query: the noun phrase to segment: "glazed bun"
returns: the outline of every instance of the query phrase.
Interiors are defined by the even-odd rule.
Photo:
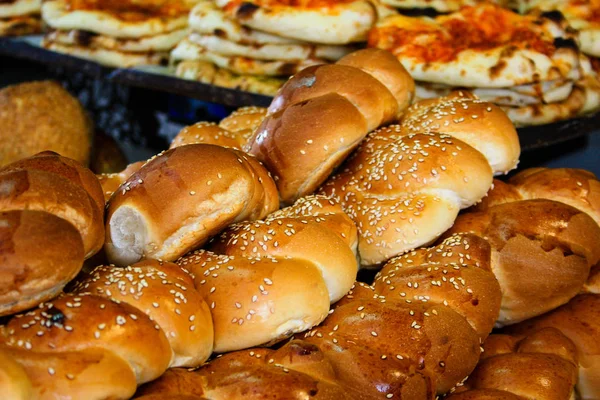
[[[190,144],[208,144],[237,149],[241,149],[242,146],[247,139],[242,136],[238,135],[220,127],[216,124],[211,122],[198,122],[196,124],[183,128],[171,142],[170,149]]]
[[[278,199],[275,185],[262,166],[250,156],[235,150],[212,145],[196,144],[178,147],[162,153],[149,161],[125,182],[109,201],[106,225],[106,252],[109,260],[120,265],[130,264],[144,258],[173,260],[198,247],[231,223],[261,218],[278,208]]]
[[[0,140],[2,144],[0,151],[0,166],[8,164],[23,158],[29,157],[41,151],[51,150],[86,165],[89,161],[92,135],[92,125],[79,101],[60,86],[57,82],[47,81],[25,83],[8,87],[0,90]]]
[[[145,163],[145,161],[140,161],[128,165],[123,171],[116,173],[108,173],[96,175],[101,185],[105,200],[107,203],[110,198],[128,178],[140,169]]]

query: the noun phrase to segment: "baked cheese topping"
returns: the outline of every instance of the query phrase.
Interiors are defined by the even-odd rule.
[[[423,63],[434,62],[447,62],[455,60],[460,52],[467,50],[484,51],[500,47],[531,50],[551,57],[556,50],[553,36],[541,27],[537,18],[529,16],[522,16],[495,5],[488,4],[477,7],[465,7],[459,12],[446,16],[441,16],[434,19],[422,19],[400,16],[393,17],[386,23],[371,31],[369,38],[369,46],[383,48],[391,51],[397,56],[414,58]]]
[[[178,17],[188,14],[190,10],[189,4],[184,0],[68,0],[68,11],[84,10],[91,11],[101,11],[121,20],[131,22],[144,21],[150,18],[169,18]]]

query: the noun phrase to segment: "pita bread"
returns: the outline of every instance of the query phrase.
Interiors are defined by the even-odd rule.
[[[284,76],[288,77],[305,68],[312,65],[326,63],[322,60],[314,59],[308,59],[296,62],[278,61],[266,61],[258,60],[237,56],[225,56],[212,52],[188,39],[183,39],[171,53],[171,57],[173,61],[190,60],[211,62],[220,68],[227,69],[237,74],[242,75]]]
[[[166,33],[137,39],[129,38],[120,39],[108,36],[91,34],[87,32],[74,30],[70,31],[55,30],[46,34],[47,41],[67,46],[77,46],[86,47],[90,49],[99,49],[114,50],[119,52],[130,53],[167,52],[174,48],[187,34],[187,29],[182,29],[175,31]]]
[[[259,31],[243,26],[236,19],[226,15],[224,11],[217,7],[213,0],[201,0],[190,13],[189,24],[190,29],[195,32],[200,34],[213,35],[238,43],[247,44],[297,44],[306,42],[287,38]]]
[[[520,15],[492,4],[483,4],[476,7],[466,7],[459,12],[433,19],[425,17],[417,18],[394,16],[384,19],[371,32],[368,45],[392,51],[416,80],[443,84],[449,82],[456,86],[473,87],[509,87],[529,84],[541,81],[579,80],[579,67],[578,50],[573,35],[568,31],[566,23],[558,23],[549,19]]]
[[[70,0],[47,0],[42,5],[42,18],[50,27],[60,30],[82,30],[119,38],[138,38],[158,35],[183,29],[187,27],[188,11],[183,12],[178,15],[169,16],[138,13],[137,18],[127,18],[123,19],[121,14],[117,12],[104,10],[84,9],[70,10]]]
[[[368,0],[305,0],[298,2],[293,7],[280,0],[253,0],[249,1],[235,0],[216,0],[216,4],[230,16],[238,20],[244,25],[254,29],[289,38],[323,44],[346,44],[365,40],[369,31],[377,21],[378,13],[377,7]]]
[[[199,61],[181,61],[176,68],[176,76],[184,79],[193,80],[226,88],[236,89],[263,95],[273,96],[281,86],[285,83],[285,79],[261,76],[243,75],[237,75],[225,69],[220,68],[209,62]]]
[[[529,12],[533,10],[540,12],[558,11],[562,13],[572,27],[578,30],[581,50],[585,53],[596,57],[600,57],[600,1],[596,0],[589,0],[585,1],[579,0],[520,0],[520,7],[521,12]]]
[[[356,49],[348,46],[341,46],[306,44],[257,44],[251,45],[241,44],[226,40],[213,35],[202,35],[193,33],[188,36],[189,41],[198,45],[212,52],[226,56],[238,56],[261,60],[270,60],[293,61],[298,62],[307,59],[314,58],[333,61],[336,61]]]
[[[89,47],[73,45],[66,45],[59,43],[52,42],[48,38],[44,38],[43,45],[47,49],[61,53],[93,61],[109,67],[122,68],[128,68],[143,65],[148,65],[167,64],[169,56],[167,52],[131,53],[114,50],[99,48],[94,49]]]
[[[42,26],[40,18],[34,15],[24,16],[12,17],[4,19],[0,19],[0,36],[18,36],[34,34],[41,32]]]
[[[0,19],[5,19],[10,17],[23,16],[31,14],[35,14],[39,15],[41,8],[41,0],[16,0],[6,3],[0,2]]]

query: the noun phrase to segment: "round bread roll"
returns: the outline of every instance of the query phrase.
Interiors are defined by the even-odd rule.
[[[84,255],[83,243],[79,233],[68,221],[42,211],[16,210],[0,212],[0,258],[2,262],[0,266],[0,316],[13,314],[29,308],[54,297],[60,293],[65,285],[77,275],[83,265]]]
[[[45,150],[51,150],[86,165],[89,161],[92,135],[92,125],[80,103],[57,83],[49,81],[41,81],[21,84],[8,87],[0,90],[0,140],[3,144],[0,149],[0,166],[28,157]]]
[[[486,239],[493,248],[492,266],[503,292],[501,312],[497,324],[500,326],[512,324],[534,317],[566,303],[581,291],[588,276],[591,267],[600,261],[600,227],[587,214],[563,203],[541,199],[539,200],[526,200],[496,205],[483,211],[467,213],[458,217],[454,225],[445,235],[454,234],[458,232],[472,232]]]
[[[82,187],[91,197],[101,212],[103,212],[104,206],[104,197],[102,193],[102,188],[94,174],[88,169],[84,167],[78,162],[51,151],[45,151],[28,158],[17,161],[0,169],[0,173],[21,170],[38,170],[48,172],[59,175]]]
[[[199,143],[209,144],[237,149],[240,150],[247,139],[227,130],[222,128],[216,124],[211,122],[198,122],[198,123],[183,128],[171,142],[170,149],[190,144],[201,144]]]
[[[248,139],[252,133],[261,123],[268,113],[268,108],[251,106],[249,107],[243,107],[236,110],[227,117],[220,121],[219,126],[231,132],[237,132],[244,131],[248,135]]]
[[[202,144],[194,144],[175,148],[162,153],[146,163],[142,168],[131,176],[109,200],[106,226],[106,252],[109,260],[120,265],[130,264],[144,258],[161,259],[171,261],[200,246],[210,238],[231,223],[261,218],[278,208],[279,204],[275,184],[260,163],[247,154],[218,146]]]
[[[107,202],[110,198],[128,178],[140,169],[145,163],[145,161],[140,161],[128,165],[123,171],[116,173],[99,174],[97,177],[101,185],[105,201]]]
[[[18,169],[0,173],[0,210],[6,211],[17,210],[36,210],[48,212],[71,223],[79,232],[83,239],[85,259],[90,257],[101,249],[104,241],[103,211],[92,198],[84,188],[59,174],[38,169]]]

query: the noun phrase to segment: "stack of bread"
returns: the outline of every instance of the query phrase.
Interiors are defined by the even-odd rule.
[[[48,49],[92,60],[111,67],[130,67],[138,65],[159,64],[167,64],[170,50],[186,35],[188,14],[196,0],[112,0],[108,1],[88,0],[48,0],[42,4],[42,19],[49,28],[42,44]]]
[[[375,23],[382,8],[375,2],[364,0],[316,0],[293,2],[266,0],[245,1],[219,0],[203,0],[191,11],[189,23],[192,32],[172,51],[172,61],[176,66],[177,76],[225,87],[236,88],[272,96],[288,77],[310,65],[334,62],[353,50],[353,44],[366,41],[368,31]]]
[[[41,30],[41,21],[40,16],[41,4],[41,0],[5,0],[0,3],[0,36],[12,36],[25,35],[39,33]]]
[[[600,106],[598,101],[599,87],[597,79],[584,55],[579,51],[577,34],[560,14],[532,15],[523,16],[498,5],[485,3],[470,7],[466,7],[457,12],[432,18],[422,17],[392,16],[381,21],[370,33],[368,45],[392,51],[417,81],[417,98],[431,98],[446,94],[456,88],[468,89],[481,98],[499,105],[517,126],[544,124],[572,117],[595,110]]]

